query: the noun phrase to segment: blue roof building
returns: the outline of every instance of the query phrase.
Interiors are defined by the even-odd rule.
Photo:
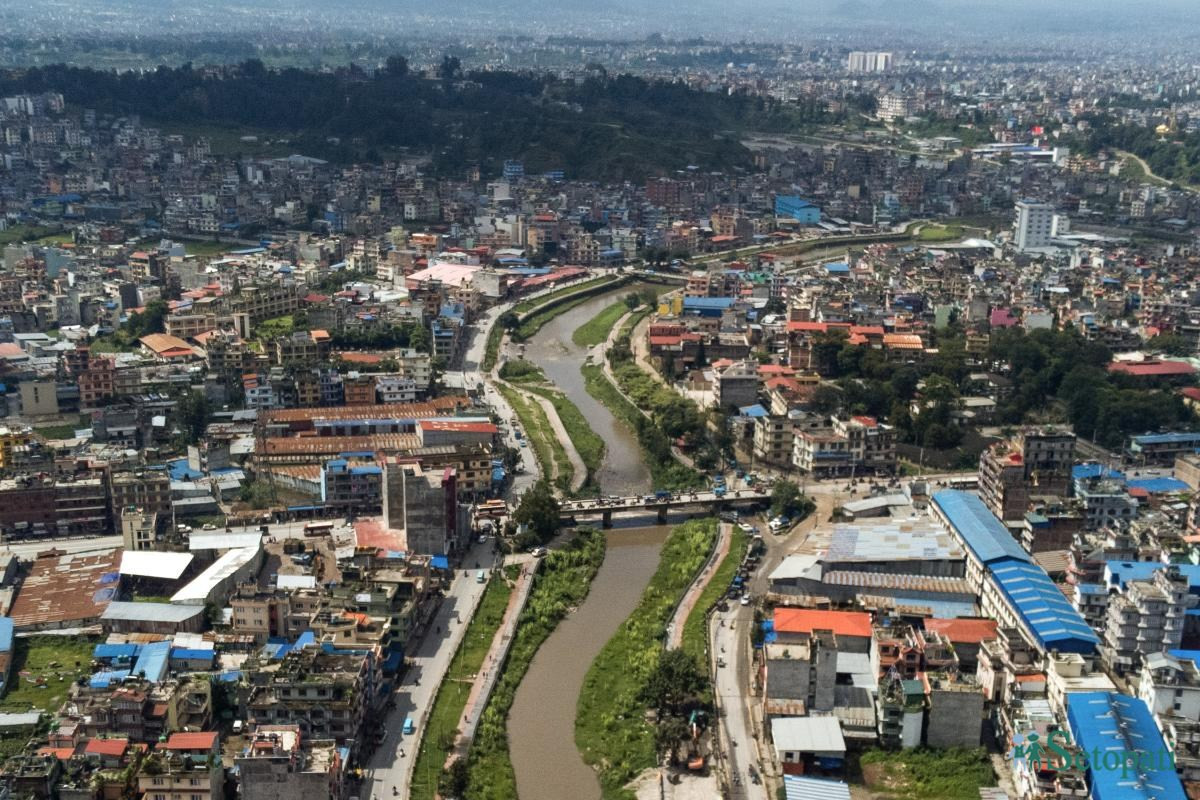
[[[996,516],[988,509],[977,495],[959,490],[944,490],[933,495],[933,506],[935,513],[963,543],[975,558],[983,565],[1004,559],[1028,562],[1032,559],[1020,546]]]
[[[1200,594],[1200,565],[1184,564],[1166,565],[1159,561],[1139,562],[1115,561],[1106,561],[1104,576],[1105,587],[1124,590],[1130,581],[1140,581],[1150,579],[1156,571],[1164,569],[1170,566],[1178,570],[1188,582],[1190,594]]]
[[[796,195],[777,195],[775,199],[775,216],[780,217],[789,217],[802,224],[811,225],[819,224],[821,217],[820,208]]]
[[[685,314],[709,317],[720,317],[722,313],[733,305],[735,298],[729,297],[685,297],[683,301],[683,310]]]
[[[166,677],[170,653],[171,642],[167,641],[162,641],[149,644],[143,646],[133,670],[134,675],[144,676],[146,680],[155,683],[161,682]]]
[[[1092,800],[1187,800],[1182,784],[1174,769],[1173,754],[1163,739],[1145,702],[1140,699],[1116,692],[1082,692],[1066,694],[1067,717],[1072,740],[1089,757],[1088,775]]]
[[[1043,651],[1057,650],[1063,652],[1087,654],[1094,652],[1100,639],[1040,566],[1028,562],[1006,561],[990,565],[991,578],[1024,628]]]

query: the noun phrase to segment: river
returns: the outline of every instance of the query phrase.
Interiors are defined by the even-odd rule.
[[[577,700],[587,669],[606,642],[635,607],[658,563],[659,553],[670,528],[664,526],[619,527],[609,531],[606,557],[583,604],[563,621],[540,648],[516,694],[508,723],[510,752],[521,800],[599,800],[601,791],[595,773],[582,760],[573,740]],[[633,433],[586,392],[580,370],[588,351],[571,342],[573,331],[636,286],[601,295],[549,322],[526,346],[526,358],[535,363],[575,403],[606,444],[606,454],[597,478],[603,493],[639,494],[651,489],[650,477]]]

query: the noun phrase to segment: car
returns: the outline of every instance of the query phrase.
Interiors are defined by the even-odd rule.
[[[540,546],[534,548],[530,551],[532,555],[536,558],[544,557],[548,552],[546,548]]]
[[[751,597],[747,594],[741,596],[740,603],[743,606],[749,606],[751,602]]]
[[[726,662],[722,655],[717,658],[717,665],[719,668],[723,668],[726,666]]]
[[[524,448],[528,446],[526,440],[522,439],[520,441],[520,447]]]
[[[482,534],[478,536],[478,542],[481,543],[486,543],[488,539],[488,537],[486,534]]]
[[[737,526],[742,532],[749,533],[753,532],[755,530],[753,526],[745,522],[739,522]]]
[[[202,530],[207,531],[211,531],[216,530],[216,526],[211,523],[206,523],[202,526]]]

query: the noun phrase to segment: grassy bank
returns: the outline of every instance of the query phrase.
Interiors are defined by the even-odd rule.
[[[478,609],[471,622],[437,693],[422,739],[413,774],[410,796],[416,800],[433,800],[443,765],[456,739],[466,702],[473,684],[474,677],[479,670],[502,621],[512,589],[506,580],[494,577],[486,589]]]
[[[576,329],[572,336],[572,340],[577,346],[589,347],[605,341],[616,323],[629,309],[627,304],[622,300],[614,303],[604,309],[597,315]]]
[[[566,548],[552,552],[545,558],[518,623],[515,636],[501,674],[482,717],[468,757],[469,787],[465,795],[473,800],[509,800],[517,796],[514,773],[508,747],[507,720],[518,688],[539,648],[570,610],[582,603],[590,588],[590,584],[603,562],[605,551],[605,536],[598,531],[581,530],[578,537]]]
[[[528,386],[528,390],[549,400],[553,405],[573,445],[587,468],[589,481],[600,468],[605,452],[605,441],[595,433],[577,406],[559,390],[545,386]]]
[[[605,374],[602,367],[598,365],[585,364],[581,369],[584,376],[586,390],[620,420],[624,422],[634,431],[640,445],[655,488],[675,490],[705,486],[705,476],[675,460],[670,448],[670,442],[658,427],[627,400]]]
[[[519,342],[528,340],[534,336],[547,324],[554,319],[593,299],[596,292],[585,292],[580,296],[549,305],[541,306],[527,317],[512,334],[514,340]],[[597,291],[601,291],[608,286],[598,287]]]
[[[497,383],[497,387],[517,416],[529,444],[538,460],[544,475],[548,478],[553,472],[555,485],[564,492],[569,492],[574,473],[574,469],[564,447],[555,434],[551,424],[544,410],[539,403],[527,398],[513,388],[502,383]]]
[[[665,628],[680,598],[708,557],[716,532],[716,520],[691,520],[676,527],[664,544],[658,567],[634,611],[605,645],[587,673],[577,706],[575,739],[585,761],[598,770],[604,800],[633,798],[633,794],[623,787],[643,770],[655,765],[654,731],[645,721],[646,705],[638,698],[661,653]]]
[[[730,549],[727,555],[717,568],[712,578],[700,596],[685,622],[682,634],[681,649],[701,662],[706,672],[708,667],[706,623],[706,612],[717,603],[731,584],[748,546],[748,536],[735,527],[733,531]]]

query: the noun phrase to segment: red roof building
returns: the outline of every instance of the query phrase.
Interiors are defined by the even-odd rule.
[[[835,611],[795,608],[776,608],[774,614],[774,629],[776,634],[782,638],[811,635],[814,630],[828,630],[839,636],[861,637],[870,638],[872,634],[871,616],[865,612]]]

